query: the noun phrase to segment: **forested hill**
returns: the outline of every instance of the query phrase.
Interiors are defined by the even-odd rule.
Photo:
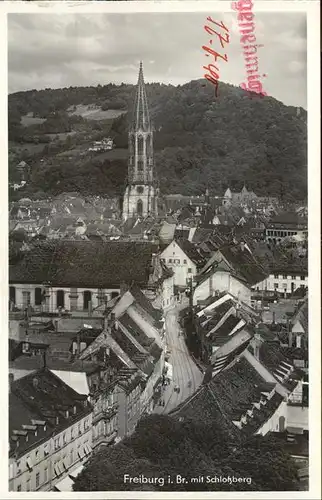
[[[198,80],[179,86],[156,84],[146,84],[151,114],[155,129],[154,139],[156,163],[162,193],[200,194],[208,187],[213,194],[221,194],[228,185],[233,189],[240,189],[244,183],[259,195],[272,195],[299,200],[306,199],[307,181],[307,114],[305,110],[287,106],[271,97],[251,98],[242,89],[220,82],[218,96],[215,100],[213,85],[205,80]],[[128,110],[126,114],[114,120],[110,133],[114,138],[118,148],[127,148],[127,130],[135,89],[132,85],[111,85],[104,86],[21,92],[9,95],[9,139],[23,141],[20,136],[25,128],[20,126],[20,116],[33,112],[35,117],[49,118],[53,112],[64,114],[70,106],[81,104],[96,104],[105,109]],[[95,191],[95,171],[88,162],[85,169],[69,170],[77,185],[89,185],[83,181],[91,175],[91,190]],[[112,168],[114,178],[112,183],[107,183],[107,195],[121,192],[124,186],[126,168]],[[42,176],[43,190],[49,192],[52,188],[45,185],[50,181],[50,172],[46,172],[46,176]],[[102,178],[97,180],[99,192],[102,188]],[[59,190],[64,190],[64,182],[60,182]],[[120,178],[115,178],[116,172],[120,173]],[[112,170],[106,169],[106,176]],[[85,177],[77,180],[77,176]]]

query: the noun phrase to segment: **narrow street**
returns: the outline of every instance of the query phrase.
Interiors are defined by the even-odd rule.
[[[167,345],[168,349],[171,353],[169,357],[169,362],[172,366],[173,372],[173,379],[168,386],[164,386],[162,398],[165,402],[165,406],[156,406],[154,412],[160,414],[168,413],[189,397],[198,389],[202,382],[203,378],[203,374],[196,365],[187,348],[183,334],[179,334],[181,329],[177,319],[180,306],[168,311],[165,316]],[[174,391],[175,386],[180,386],[180,392]]]

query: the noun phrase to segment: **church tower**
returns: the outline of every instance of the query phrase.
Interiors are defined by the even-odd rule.
[[[123,220],[130,218],[141,216],[145,217],[149,215],[153,216],[157,216],[157,201],[158,193],[154,171],[153,146],[153,133],[152,126],[150,121],[148,105],[143,74],[142,61],[140,65],[137,89],[132,121],[128,135],[129,150],[128,165],[128,184],[125,193],[123,203]]]

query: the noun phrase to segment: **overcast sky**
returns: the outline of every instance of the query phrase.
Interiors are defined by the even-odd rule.
[[[203,77],[205,72],[201,66],[214,62],[213,57],[207,57],[201,47],[213,38],[213,49],[221,48],[215,37],[210,37],[203,28],[206,23],[207,13],[170,13],[104,14],[8,14],[9,93],[22,90],[117,83],[136,83],[139,60],[143,61],[145,81],[179,84]],[[267,74],[262,80],[264,91],[287,105],[306,107],[306,14],[285,12],[271,13],[257,13],[255,18],[257,43],[265,45],[259,51],[259,62],[260,74]],[[213,19],[224,21],[230,32],[230,43],[226,47],[228,62],[218,59],[221,80],[236,85],[245,81],[245,70],[235,13],[212,13]]]

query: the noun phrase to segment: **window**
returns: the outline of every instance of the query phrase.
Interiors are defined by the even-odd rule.
[[[274,283],[274,288],[275,290],[279,288],[279,287],[278,283]]]
[[[60,446],[59,438],[55,438],[54,441],[54,447],[56,451]]]
[[[185,258],[183,261],[184,264],[187,264],[187,260]]]
[[[81,429],[81,424],[78,424],[78,433],[80,436],[82,432]]]
[[[39,459],[40,453],[39,455],[39,450],[36,450],[35,454],[35,458],[37,462]]]
[[[274,274],[274,278],[277,279],[279,278],[279,275],[278,274]]]
[[[31,297],[29,296],[31,296],[30,292],[24,291],[22,292],[23,302],[23,307],[27,307],[29,306],[31,301]]]
[[[41,305],[42,303],[42,289],[40,287],[36,287],[35,290],[35,305]]]
[[[21,472],[21,463],[19,460],[17,463],[17,474],[20,474]]]
[[[66,443],[66,433],[64,433],[63,436],[63,445],[67,444]]]
[[[287,288],[287,283],[283,283],[283,289],[286,290]]]
[[[291,277],[294,281],[296,279],[296,275],[292,275]]]
[[[137,205],[137,213],[139,216],[143,214],[143,204],[142,200],[138,200]]]
[[[16,290],[14,286],[10,286],[9,289],[9,298],[11,302],[15,304],[16,300]]]
[[[64,308],[64,291],[62,290],[57,290],[56,295],[56,305],[57,309],[60,308]]]
[[[88,310],[89,308],[89,303],[90,303],[92,299],[92,295],[91,291],[86,290],[83,294],[83,308],[84,310]]]
[[[40,485],[40,474],[38,471],[36,474],[36,488],[38,489]]]
[[[187,272],[190,273],[192,273],[192,268],[188,268]]]
[[[287,275],[284,274],[283,277],[283,279],[287,279]]]
[[[49,444],[45,444],[44,448],[44,452],[45,456],[49,454]]]
[[[172,259],[169,259],[168,262],[171,263],[172,263]]]
[[[119,293],[117,292],[112,292],[111,295],[111,299],[115,298],[119,296]]]
[[[300,276],[300,279],[303,281],[305,281],[305,276]]]
[[[48,470],[46,467],[44,470],[44,482],[46,483],[48,480]]]
[[[21,492],[21,485],[19,485],[21,484],[17,485],[17,492]]]
[[[180,259],[176,259],[175,262],[178,264],[180,264]]]

